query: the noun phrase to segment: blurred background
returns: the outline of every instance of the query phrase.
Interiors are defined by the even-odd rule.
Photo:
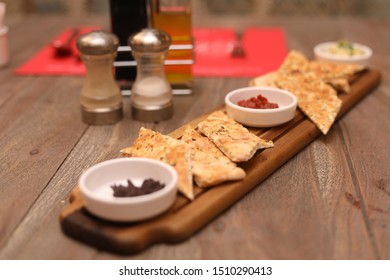
[[[201,15],[206,17],[208,14],[219,15],[233,14],[248,15],[258,15],[264,18],[268,17],[279,16],[300,17],[298,16],[313,17],[323,16],[332,17],[342,16],[360,17],[378,19],[390,19],[390,0],[193,0],[193,16]],[[60,13],[72,15],[93,14],[108,14],[109,4],[109,0],[0,0],[7,4],[7,15],[14,15]]]

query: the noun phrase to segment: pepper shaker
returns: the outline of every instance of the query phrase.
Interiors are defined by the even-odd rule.
[[[161,30],[150,28],[146,28],[128,38],[128,43],[132,50],[132,54],[137,63],[137,69],[136,78],[132,87],[131,97],[132,109],[132,115],[134,119],[150,122],[165,120],[170,118],[173,114],[172,89],[166,78],[164,67],[164,61],[171,42],[171,38],[169,34]]]
[[[103,31],[93,31],[80,36],[77,40],[76,44],[86,68],[86,78],[82,89],[80,98],[82,117],[84,123],[97,125],[114,124],[123,118],[123,112],[122,97],[120,89],[115,80],[113,68],[113,62],[116,56],[119,43],[117,36],[111,33]]]

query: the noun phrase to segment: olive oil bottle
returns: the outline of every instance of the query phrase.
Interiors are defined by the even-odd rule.
[[[194,56],[193,47],[192,24],[192,19],[191,0],[151,0],[151,21],[154,28],[160,29],[170,34],[172,40],[171,47],[168,53],[167,60],[168,65],[165,66],[166,77],[174,89],[192,90],[192,67]]]

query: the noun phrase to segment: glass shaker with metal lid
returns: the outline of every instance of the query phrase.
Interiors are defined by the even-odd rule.
[[[132,113],[133,118],[142,121],[158,121],[165,120],[171,117],[173,113],[172,93],[172,89],[166,78],[164,68],[164,61],[171,42],[171,38],[169,34],[161,30],[150,28],[146,28],[129,37],[128,43],[132,50],[132,53],[137,63],[137,71],[136,78],[131,91]]]
[[[122,97],[120,89],[115,80],[113,68],[113,62],[116,56],[119,43],[117,36],[111,33],[103,31],[93,31],[80,36],[77,40],[76,44],[86,68],[86,77],[80,98],[83,123],[91,124],[102,125],[115,123],[123,118]]]

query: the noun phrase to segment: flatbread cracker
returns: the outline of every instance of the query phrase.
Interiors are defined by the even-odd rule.
[[[321,81],[317,80],[309,84],[301,89],[297,91],[298,99],[298,104],[301,109],[314,123],[321,131],[325,135],[327,134],[330,128],[334,122],[340,109],[341,109],[342,103],[341,99],[338,98],[336,92],[333,88]]]
[[[331,126],[334,122],[341,107],[342,103],[341,99],[338,98],[337,93],[333,88],[321,80],[317,79],[313,79],[312,75],[307,75],[299,74],[301,75],[287,76],[279,76],[277,83],[280,87],[293,93],[298,99],[298,105],[305,115],[311,119],[324,135],[328,132]]]
[[[247,161],[252,158],[255,153],[258,149],[273,147],[273,142],[265,140],[251,133],[243,126],[227,116],[224,112],[220,110],[212,113],[204,120],[198,124],[198,130],[205,135],[233,162],[242,162]]]
[[[317,78],[320,79],[333,87],[336,91],[341,92],[348,93],[350,92],[350,88],[348,79],[357,73],[365,69],[364,67],[357,64],[340,64],[322,61],[309,61],[307,67],[306,72],[310,72],[314,73]]]
[[[307,72],[314,72],[317,77],[322,80],[332,79],[339,78],[344,78],[346,79],[361,71],[365,69],[363,66],[356,64],[345,64],[322,61],[312,60],[314,61],[309,61],[305,70]]]
[[[280,67],[278,71],[283,73],[290,74],[297,72],[301,73],[306,71],[309,62],[307,58],[300,52],[293,50],[294,51],[290,51]]]
[[[191,165],[191,148],[184,142],[151,130],[142,127],[139,132],[139,136],[134,142],[133,146],[125,148],[120,151],[124,156],[145,157],[160,160],[173,166],[176,170],[178,174],[178,190],[185,196],[191,200],[194,199]]]
[[[347,78],[332,78],[330,79],[324,79],[324,83],[325,82],[331,86],[338,92],[346,93],[350,93],[350,87],[349,82]]]
[[[323,134],[327,134],[332,124],[333,124],[342,105],[342,101],[337,97],[338,92],[350,93],[349,79],[354,75],[365,68],[356,64],[339,64],[321,61],[310,61],[301,53],[297,51],[290,51],[278,70],[256,78],[252,79],[249,84],[251,86],[270,86],[287,90],[297,96],[298,100],[298,106],[309,119],[320,129]]]
[[[253,78],[255,79],[250,80],[249,85],[252,86],[259,86],[272,87],[276,88],[278,87],[276,83],[278,75],[277,71],[273,71],[259,77]]]
[[[192,169],[194,180],[197,186],[204,188],[216,185],[225,181],[240,180],[244,178],[246,174],[244,170],[240,168],[221,152],[207,137],[203,136],[189,126],[185,130],[181,139],[183,141],[190,145],[191,149],[191,155]]]
[[[282,66],[283,71],[279,71],[279,74],[276,83],[279,87],[289,91],[298,97],[298,106],[313,122],[321,131],[323,134],[327,134],[331,126],[334,122],[343,102],[338,98],[337,93],[331,86],[325,83],[324,79],[338,78],[343,77],[348,71],[343,71],[341,67],[332,65],[328,63],[324,64],[315,62],[316,63],[309,62],[300,52],[292,51],[287,57]],[[337,74],[332,74],[332,71],[337,72]]]

